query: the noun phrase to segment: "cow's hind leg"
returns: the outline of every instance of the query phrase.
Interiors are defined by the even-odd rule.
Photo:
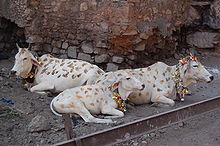
[[[105,116],[105,118],[117,118],[125,116],[124,115],[124,113],[123,112],[116,109],[110,106],[106,106],[108,107],[105,107],[100,111],[104,114],[113,115],[111,116]]]
[[[162,95],[158,95],[160,96],[153,97],[151,98],[151,102],[152,102],[156,103],[154,102],[158,103],[169,104],[167,105],[174,106],[175,104],[175,102],[173,100],[166,97]]]

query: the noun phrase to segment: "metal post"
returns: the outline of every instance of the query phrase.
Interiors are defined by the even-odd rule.
[[[62,116],[64,120],[64,125],[67,137],[67,140],[74,138],[75,138],[76,135],[75,134],[73,131],[72,124],[70,117],[70,114],[62,114]]]

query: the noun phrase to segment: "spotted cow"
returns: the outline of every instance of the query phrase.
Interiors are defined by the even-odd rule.
[[[104,82],[102,82],[92,85],[87,85],[65,90],[52,100],[50,107],[53,113],[59,116],[62,116],[58,113],[79,114],[86,122],[105,123],[110,123],[113,121],[110,119],[102,119],[96,118],[91,114],[98,114],[102,113],[103,114],[111,115],[113,116],[108,116],[105,118],[114,118],[123,117],[124,113],[116,108],[118,107],[117,101],[112,98],[115,96],[113,92],[114,90],[118,89],[118,94],[122,100],[126,100],[130,93],[134,91],[138,91],[144,89],[144,84],[142,83],[134,77],[128,76],[122,76],[118,79],[113,76],[113,73],[109,72],[105,78]],[[118,101],[119,96],[117,96]]]
[[[19,76],[23,78],[32,85],[30,89],[31,92],[36,92],[41,94],[45,94],[47,90],[55,93],[60,92],[66,89],[75,87],[87,84],[91,84],[101,75],[105,72],[97,66],[81,60],[67,59],[59,59],[52,56],[48,54],[42,56],[38,59],[34,57],[28,48],[21,48],[17,45],[19,50],[15,57],[15,62],[14,66],[11,71],[11,74],[15,76]]]
[[[183,101],[184,98],[182,96],[187,92],[187,88],[191,83],[195,83],[199,81],[211,82],[214,78],[196,58],[192,56],[187,57],[180,60],[178,64],[173,66],[168,66],[167,64],[160,62],[154,64],[150,66],[145,68],[133,69],[120,70],[115,72],[119,77],[126,72],[130,73],[145,84],[145,89],[141,91],[131,93],[129,97],[130,101],[136,104],[141,104],[153,102],[167,104],[171,106],[175,104],[174,100],[180,95]]]

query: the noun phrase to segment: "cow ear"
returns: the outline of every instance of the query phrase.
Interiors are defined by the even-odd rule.
[[[39,67],[41,67],[41,65],[37,60],[36,58],[32,57],[31,60],[33,64]]]
[[[21,48],[16,42],[16,47],[17,47],[19,52],[24,48]]]

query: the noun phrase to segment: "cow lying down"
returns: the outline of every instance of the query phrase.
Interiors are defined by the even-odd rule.
[[[59,59],[52,56],[48,54],[42,56],[38,59],[34,57],[31,53],[28,48],[21,48],[17,45],[19,50],[15,57],[15,62],[14,66],[11,71],[11,74],[15,76],[19,76],[25,79],[29,83],[30,83],[32,87],[30,89],[31,92],[35,92],[37,93],[44,94],[48,91],[53,92],[60,92],[66,89],[75,87],[88,84],[93,84],[95,80],[105,72],[97,66],[84,61],[79,60],[67,59]]]
[[[144,89],[144,84],[140,82],[140,81],[133,77],[128,76],[124,76],[116,80],[114,78],[114,74],[110,72],[111,73],[106,73],[105,80],[104,82],[100,82],[100,84],[88,85],[76,87],[77,88],[68,89],[62,92],[56,97],[51,101],[50,107],[53,113],[59,116],[61,116],[59,113],[77,114],[83,118],[85,122],[106,123],[110,123],[114,122],[110,119],[102,119],[96,118],[91,114],[98,114],[103,113],[101,114],[113,115],[104,118],[114,118],[123,117],[124,113],[116,108],[119,106],[123,106],[123,102],[120,102],[120,100],[126,100],[130,93],[134,91],[138,91]],[[117,89],[119,94],[115,95],[113,91]],[[112,82],[114,79],[116,81]],[[115,96],[117,98],[115,101]]]
[[[116,76],[120,77],[125,72],[129,73],[141,81],[145,84],[145,89],[141,91],[131,93],[129,97],[130,101],[136,104],[143,104],[153,102],[165,104],[172,106],[176,103],[174,101],[179,95],[182,101],[184,100],[184,94],[186,94],[188,90],[188,86],[192,83],[201,82],[199,81],[211,82],[214,78],[196,58],[192,56],[188,56],[188,57],[181,59],[177,65],[171,66],[166,65],[165,63],[159,62],[145,68],[133,69],[120,70],[115,72]]]

